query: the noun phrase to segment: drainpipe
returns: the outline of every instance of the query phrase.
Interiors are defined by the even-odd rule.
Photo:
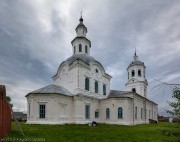
[[[133,93],[133,126],[134,124],[134,91]]]

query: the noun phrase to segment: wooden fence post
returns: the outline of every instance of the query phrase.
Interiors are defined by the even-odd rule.
[[[0,86],[0,142],[1,142],[1,139],[6,135],[10,133],[11,129],[11,110],[10,106],[11,107],[7,101],[6,100],[6,91],[5,86],[1,85]]]

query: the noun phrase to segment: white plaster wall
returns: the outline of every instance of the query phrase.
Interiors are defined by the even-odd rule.
[[[86,37],[86,32],[85,28],[80,27],[76,30],[77,36],[82,36]]]
[[[145,79],[145,70],[144,66],[140,66],[137,65],[129,67],[127,71],[128,71],[129,75],[129,79],[128,80],[132,78],[137,78],[139,81],[144,81]],[[131,75],[132,70],[136,71],[135,72],[135,76],[133,77]],[[142,77],[138,76],[138,72],[139,68],[141,71],[141,76]]]
[[[84,124],[89,122],[94,121],[101,123],[117,124],[122,125],[132,125],[145,123],[149,123],[149,118],[157,121],[157,107],[158,106],[146,99],[146,120],[143,111],[143,118],[141,118],[141,108],[144,108],[144,103],[143,105],[144,98],[138,95],[127,94],[127,98],[117,98],[101,99],[101,100],[93,98],[82,96],[77,96],[71,97],[60,95],[52,95],[36,94],[34,95],[29,95],[27,98],[28,103],[31,105],[30,108],[30,117],[28,114],[28,118],[27,123],[50,124],[62,124],[69,123]],[[46,118],[44,119],[40,119],[39,116],[39,104],[46,104]],[[90,118],[88,119],[85,118],[85,105],[90,105]],[[119,106],[123,108],[123,118],[121,119],[118,118],[118,110]],[[106,108],[110,108],[110,119],[106,119]],[[95,112],[98,108],[99,112],[99,118],[95,118]],[[137,105],[137,119],[135,119],[135,110],[134,110]],[[149,114],[149,109],[150,111],[150,117]]]
[[[74,99],[74,117],[75,123],[86,123],[91,121],[95,121],[99,122],[99,119],[97,118],[95,118],[95,110],[99,109],[99,101],[97,99],[89,98],[81,96],[75,96]],[[85,105],[89,105],[90,107],[90,118],[88,119],[85,118]]]
[[[70,122],[74,121],[73,120],[73,114],[72,110],[73,106],[73,102],[72,97],[65,96],[61,95],[49,95],[40,94],[36,95],[33,95],[35,96],[31,97],[32,95],[27,97],[28,102],[31,102],[30,111],[30,118],[28,115],[27,122],[28,123],[45,123],[49,124],[53,123],[58,124]],[[42,119],[40,118],[39,117],[39,105],[41,104],[45,104],[46,106],[46,117]]]
[[[78,68],[74,67],[70,67],[67,65],[63,65],[58,72],[58,77],[56,77],[55,81],[54,79],[54,84],[65,87],[67,90],[73,94],[75,93],[75,89],[79,88],[78,87]]]
[[[134,124],[136,124],[149,123],[149,119],[152,119],[157,121],[157,116],[158,112],[157,111],[157,105],[150,101],[136,94],[135,96],[134,94],[134,103],[133,101],[134,105]],[[137,119],[135,119],[135,108],[137,105]],[[141,108],[143,108],[143,116],[141,119]],[[149,109],[150,111],[150,118],[149,115]],[[153,111],[153,115],[152,113]]]
[[[86,95],[93,96],[97,98],[106,98],[108,95],[110,91],[110,79],[108,79],[108,78],[104,76],[104,71],[97,65],[99,64],[94,64],[96,65],[93,65],[89,68],[85,68],[84,66],[80,66],[79,69],[79,84],[80,92],[78,92]],[[90,81],[90,89],[89,91],[85,90],[85,78],[88,77]],[[95,93],[95,81],[99,82],[98,83],[98,93]],[[103,95],[103,84],[107,85],[106,86],[106,95]],[[98,73],[96,73],[95,69],[98,69]]]
[[[103,123],[116,124],[128,125],[132,125],[132,99],[128,98],[112,98],[107,100],[103,100],[100,102],[100,106],[101,120],[99,120]],[[118,119],[118,108],[121,107],[123,108],[123,118]],[[110,119],[106,119],[106,109],[109,108],[110,110]]]
[[[142,96],[145,97],[147,97],[147,86],[142,82],[136,81],[135,79],[135,82],[129,82],[126,86],[126,91],[132,91],[133,88],[136,88],[136,93],[137,93]]]
[[[140,95],[146,97],[147,97],[147,88],[145,76],[145,68],[144,66],[134,65],[136,66],[129,67],[127,70],[127,71],[129,75],[128,83],[126,85],[126,90],[128,91],[132,91],[132,88],[136,88],[136,92]],[[135,72],[135,76],[133,78],[131,75],[132,70],[136,71]],[[139,68],[141,71],[141,76],[138,76],[138,72]]]
[[[90,55],[90,42],[89,44],[88,40],[81,39],[78,39],[74,40],[72,44],[73,53],[74,55],[74,45],[76,47],[75,54],[85,54]],[[82,46],[82,52],[79,52],[79,44],[83,45]],[[88,53],[85,53],[85,48],[86,44],[88,48]]]

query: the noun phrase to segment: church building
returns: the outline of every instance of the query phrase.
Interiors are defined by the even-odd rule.
[[[93,58],[90,53],[91,49],[91,41],[86,37],[87,29],[83,22],[83,18],[81,17],[78,25],[75,30],[77,35],[71,42],[72,46],[73,55],[61,63],[56,74],[52,78],[54,83],[47,86],[26,94],[27,102],[27,123],[32,124],[85,124],[89,122],[95,121],[99,123],[103,123],[125,125],[131,125],[149,123],[149,119],[157,121],[157,104],[147,98],[147,89],[148,83],[146,79],[145,72],[146,67],[143,62],[140,61],[135,51],[134,58],[127,68],[127,76],[128,80],[126,84],[126,91],[112,90],[110,88],[110,83],[112,76],[107,73],[106,72],[102,64]]]

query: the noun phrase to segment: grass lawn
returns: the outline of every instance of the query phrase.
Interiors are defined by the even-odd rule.
[[[180,124],[169,123],[149,124],[145,124],[133,126],[123,126],[113,125],[99,124],[95,127],[90,127],[87,125],[45,125],[31,124],[20,123],[25,135],[24,137],[21,136],[18,131],[14,122],[12,124],[12,130],[11,134],[6,137],[5,140],[11,142],[11,141],[16,142],[22,141],[31,142],[35,141],[44,142],[42,141],[49,142],[165,142],[180,142]]]

